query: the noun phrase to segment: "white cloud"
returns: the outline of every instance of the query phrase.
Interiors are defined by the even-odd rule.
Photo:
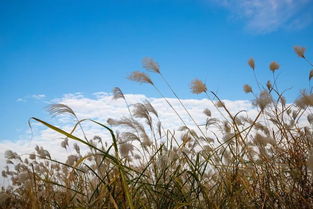
[[[46,97],[46,95],[42,94],[35,94],[31,96],[33,97],[32,98],[39,100],[40,100]]]
[[[20,102],[26,102],[26,99],[22,98],[19,98],[15,101]]]
[[[19,98],[16,99],[17,102],[26,102],[30,100],[42,100],[47,97],[46,96],[45,94],[34,94],[32,95],[30,97],[30,95]]]
[[[108,118],[118,119],[129,115],[127,107],[122,99],[117,100],[113,100],[111,94],[103,92],[96,92],[93,97],[86,97],[80,93],[69,94],[51,101],[65,104],[72,108],[80,119],[87,118],[94,119],[105,124]],[[0,171],[5,166],[4,152],[9,149],[21,154],[29,154],[33,152],[36,145],[42,146],[46,149],[50,151],[51,155],[59,160],[64,160],[68,153],[72,151],[72,147],[68,152],[60,147],[63,136],[37,123],[32,122],[32,132],[33,136],[31,140],[26,139],[13,141],[0,141]],[[143,95],[134,94],[125,95],[129,104],[134,104],[148,99],[158,112],[159,116],[164,128],[171,130],[176,130],[183,125],[182,123],[164,100],[159,98],[149,98]],[[198,124],[205,124],[206,116],[202,113],[205,108],[210,108],[213,117],[221,118],[220,114],[207,99],[184,99],[182,101],[190,112]],[[89,122],[86,122],[82,124],[88,138],[92,138],[96,135],[100,136],[110,144],[110,137],[105,129]],[[223,100],[232,113],[236,113],[242,110],[247,110],[250,115],[256,114],[256,110],[254,109],[249,101],[237,101]],[[71,130],[75,123],[74,119],[68,116],[59,116],[49,121],[53,124],[67,131]],[[177,100],[173,98],[168,98],[168,100],[190,127],[194,127],[194,125]],[[78,130],[73,134],[82,137],[82,132]]]
[[[300,29],[310,24],[312,20],[312,13],[309,8],[312,9],[311,0],[224,0],[220,1],[216,0],[210,0],[230,10],[235,16],[246,20],[247,21],[246,25],[247,29],[253,32],[258,33],[265,33],[272,32],[278,29],[284,28],[291,29]]]

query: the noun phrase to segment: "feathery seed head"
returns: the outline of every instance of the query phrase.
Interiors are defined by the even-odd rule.
[[[190,141],[191,141],[192,138],[190,136],[188,132],[184,134],[181,136],[181,139],[183,142],[185,144]]]
[[[303,47],[299,46],[295,46],[293,47],[295,52],[299,57],[304,58],[305,58],[304,54],[306,49]]]
[[[269,69],[273,72],[275,72],[278,68],[279,70],[280,65],[279,64],[275,62],[271,62],[269,66]]]
[[[232,133],[226,133],[223,137],[224,142],[228,142],[226,143],[231,144],[235,141],[234,139],[236,138],[236,134]]]
[[[13,161],[12,161],[8,159],[6,160],[6,164],[12,164],[13,165],[14,164]]]
[[[284,96],[281,96],[280,101],[283,106],[287,105],[286,104],[286,100]]]
[[[213,118],[209,118],[211,119],[207,118],[206,121],[205,125],[206,129],[210,126],[217,123],[217,119]]]
[[[185,126],[180,126],[182,127],[179,127],[178,131],[182,131],[189,130],[189,127]]]
[[[294,111],[296,110],[292,111],[292,117],[294,121],[298,116],[299,115],[298,111]]]
[[[142,60],[143,66],[144,68],[148,70],[153,72],[160,73],[160,69],[159,64],[152,59],[153,58],[146,57]]]
[[[301,92],[301,97],[298,98],[295,102],[295,104],[299,107],[303,109],[306,107],[311,106],[313,106],[313,94],[309,94],[304,91]]]
[[[62,146],[65,150],[68,145],[68,139],[67,138],[65,139],[61,142],[61,148]]]
[[[78,144],[76,143],[75,142],[73,146],[75,150],[78,154],[80,154],[80,148]]]
[[[142,157],[138,154],[135,154],[134,157],[136,160],[140,160],[141,158]]]
[[[108,118],[107,121],[108,124],[112,126],[118,125],[118,121],[114,119],[110,118]]]
[[[107,121],[111,126],[117,126],[121,125],[134,129],[132,130],[136,130],[137,128],[141,130],[144,129],[136,120],[128,118],[123,118],[119,120],[117,120],[109,118]]]
[[[313,124],[313,115],[311,112],[307,117],[308,122],[311,124]]]
[[[51,158],[50,154],[48,150],[44,150],[43,154],[44,152],[44,157],[42,158]]]
[[[60,115],[66,113],[68,113],[76,117],[76,115],[72,109],[68,106],[64,104],[52,104],[47,107],[48,112],[53,116]]]
[[[157,112],[150,102],[147,100],[145,100],[144,103],[144,105],[147,111],[154,114],[157,118],[158,117],[158,113]]]
[[[309,80],[311,80],[313,76],[313,69],[312,69],[309,74]]]
[[[40,158],[46,158],[46,157],[50,158],[50,153],[42,147],[40,147],[37,145],[36,145],[35,149]]]
[[[1,173],[3,178],[6,178],[7,176],[7,172],[4,170],[3,169]],[[1,199],[1,196],[0,198]],[[0,201],[1,203],[1,200]],[[0,203],[0,205],[1,205],[1,204]]]
[[[17,153],[12,152],[14,151],[8,150],[6,151],[5,152],[5,158],[8,159],[16,159]]]
[[[92,140],[93,140],[100,143],[102,140],[102,138],[100,136],[96,135],[95,135]]]
[[[224,121],[223,126],[224,130],[226,133],[230,133],[231,129],[231,128],[228,122],[226,121]]]
[[[160,121],[158,121],[157,124],[157,129],[160,139],[162,135],[162,125]]]
[[[120,88],[116,87],[115,88],[114,87],[112,91],[113,93],[113,99],[115,100],[121,98],[125,99],[123,98],[125,98],[123,93]]]
[[[272,96],[270,95],[268,91],[264,90],[265,91],[260,92],[259,98],[258,96],[253,103],[255,106],[259,106],[260,109],[263,110],[265,109],[265,107],[272,103],[273,99],[272,101]]]
[[[145,148],[146,148],[152,145],[153,144],[151,140],[149,138],[145,132],[142,132],[141,135],[142,140],[141,145]]]
[[[252,91],[252,90],[251,86],[246,84],[246,85],[243,86],[243,89],[245,93],[251,93]]]
[[[224,102],[223,102],[220,100],[216,102],[216,106],[220,108],[224,107],[225,106]]]
[[[266,136],[262,136],[261,134],[257,133],[254,138],[254,143],[257,145],[266,146],[268,144],[274,145],[276,144],[275,140],[270,137]]]
[[[267,87],[269,91],[272,89],[272,85],[270,81],[268,80],[266,84]]]
[[[151,119],[148,111],[146,107],[146,106],[141,103],[138,103],[134,104],[134,106],[133,113],[134,117],[139,118],[146,118],[144,119],[149,120]]]
[[[211,112],[207,107],[203,112],[206,116],[211,117]]]
[[[129,154],[129,152],[133,151],[134,148],[132,144],[128,143],[123,143],[121,144],[120,145],[120,149],[119,149],[121,153],[122,157],[127,157]]]
[[[249,66],[254,70],[255,68],[255,62],[253,58],[250,58],[248,61]]]
[[[201,80],[197,79],[196,79],[192,81],[191,86],[192,93],[196,94],[200,94],[207,91],[207,87],[206,86]]]
[[[22,172],[18,175],[18,179],[20,182],[24,182],[30,179],[30,177],[28,173],[26,172]]]
[[[260,122],[256,122],[254,126],[254,127],[256,130],[260,130],[261,131],[267,135],[271,134],[270,133],[268,127],[267,127],[261,123]]]
[[[145,73],[137,71],[135,71],[131,73],[128,78],[130,80],[141,83],[148,83],[152,85],[154,85],[152,81]]]
[[[77,159],[79,158],[75,155],[69,155],[67,159],[66,164],[71,165],[71,166],[74,165],[75,161],[79,160]]]
[[[36,159],[36,155],[32,153],[33,154],[29,154],[29,158],[32,160],[35,160]]]
[[[127,132],[123,132],[121,135],[121,137],[125,143],[126,142],[133,141],[138,140],[138,141],[140,140],[137,135],[133,134],[135,133]]]

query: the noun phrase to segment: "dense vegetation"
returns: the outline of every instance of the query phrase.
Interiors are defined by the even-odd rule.
[[[250,116],[244,112],[232,113],[214,92],[210,91],[201,80],[192,80],[191,89],[194,94],[204,94],[220,113],[222,119],[212,117],[210,109],[206,109],[202,112],[208,117],[205,124],[195,121],[181,100],[177,97],[170,84],[162,74],[158,64],[150,58],[144,58],[144,68],[151,72],[159,74],[187,113],[193,125],[189,127],[179,114],[146,73],[135,71],[128,77],[131,80],[152,85],[174,112],[184,126],[177,127],[178,135],[162,126],[158,113],[148,101],[130,105],[120,88],[113,88],[113,99],[123,99],[129,111],[129,115],[116,119],[109,119],[105,125],[90,119],[79,119],[71,108],[63,104],[50,105],[49,111],[53,114],[70,114],[78,121],[72,131],[68,132],[37,118],[32,119],[65,136],[61,144],[66,150],[70,140],[74,141],[73,147],[76,153],[70,155],[62,162],[57,161],[44,147],[36,147],[35,152],[26,157],[12,151],[5,151],[8,166],[2,172],[2,177],[10,179],[11,185],[1,190],[0,197],[0,208],[131,208],[161,209],[166,208],[289,208],[313,208],[313,114],[311,110],[313,103],[313,95],[311,89],[303,90],[294,103],[287,103],[282,93],[278,91],[275,73],[280,67],[276,62],[270,63],[269,68],[273,73],[273,78],[264,85],[255,78],[258,91],[253,90],[251,86],[244,84],[243,91],[251,94],[257,115]],[[75,136],[76,129],[82,131],[81,123],[94,123],[100,126],[110,134],[110,139],[79,137]],[[301,47],[294,47],[296,54],[311,66],[305,55],[305,49]],[[250,59],[248,63],[253,73],[256,71],[254,59]],[[214,127],[218,131],[209,136],[205,133]],[[80,152],[82,145],[90,150],[85,153]],[[313,69],[308,75],[309,81],[313,76]],[[110,140],[110,144],[104,143]]]

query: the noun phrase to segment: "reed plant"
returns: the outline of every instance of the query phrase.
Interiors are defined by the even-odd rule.
[[[263,84],[258,80],[255,72],[257,68],[253,58],[248,59],[248,64],[253,72],[258,89],[254,90],[250,85],[244,84],[243,91],[251,95],[256,114],[250,116],[243,111],[232,113],[225,103],[198,78],[191,82],[191,91],[196,94],[203,94],[213,105],[221,115],[221,119],[212,117],[211,110],[206,108],[203,112],[207,117],[206,122],[196,121],[160,70],[159,64],[149,57],[143,60],[144,68],[151,72],[159,74],[193,123],[193,125],[187,125],[180,113],[163,94],[147,73],[137,71],[130,74],[129,79],[152,86],[160,95],[174,112],[182,125],[176,129],[179,134],[164,127],[157,111],[149,101],[134,104],[130,104],[120,88],[113,88],[113,99],[123,99],[130,114],[116,119],[109,118],[105,124],[91,119],[79,119],[73,110],[64,104],[55,104],[50,106],[49,110],[53,115],[70,114],[75,118],[76,125],[68,132],[52,124],[35,117],[31,118],[30,123],[36,121],[64,136],[61,146],[66,150],[71,139],[74,143],[73,148],[75,152],[62,161],[58,161],[43,147],[36,146],[34,152],[25,157],[11,150],[5,151],[7,165],[1,175],[10,181],[10,185],[2,188],[0,195],[0,208],[23,208],[27,209],[52,208],[64,208],[167,209],[215,208],[219,209],[230,208],[280,208],[284,209],[305,208],[313,208],[313,114],[311,110],[313,103],[313,94],[310,84],[293,103],[287,103],[283,92],[279,92],[276,73],[280,66],[277,62],[270,62],[269,69],[274,75],[267,83]],[[92,123],[100,127],[111,137],[105,140],[99,137],[87,138],[83,129],[82,123]],[[293,48],[297,55],[311,65],[305,54],[305,48],[297,46]],[[77,129],[83,132],[83,137],[76,136]],[[88,152],[82,153],[81,146],[88,148]],[[313,71],[309,71],[308,80],[312,79]],[[216,130],[210,135],[206,134],[211,130]]]

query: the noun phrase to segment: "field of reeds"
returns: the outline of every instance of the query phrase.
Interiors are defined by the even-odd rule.
[[[172,88],[171,84],[163,75],[157,63],[148,57],[143,60],[143,67],[150,72],[158,74],[179,102],[193,124],[191,128],[166,98],[146,73],[137,71],[130,74],[129,79],[138,82],[152,85],[169,106],[169,110],[173,111],[184,126],[177,127],[176,134],[162,125],[157,110],[147,101],[143,103],[129,104],[121,89],[114,87],[113,98],[125,101],[129,114],[116,119],[109,119],[105,124],[89,119],[80,119],[71,108],[63,104],[54,104],[49,107],[49,112],[54,115],[69,114],[77,121],[71,132],[66,132],[61,128],[37,118],[32,118],[29,123],[38,122],[65,136],[60,145],[66,149],[70,141],[75,142],[72,147],[76,151],[61,162],[57,160],[43,147],[36,146],[34,152],[25,157],[9,150],[5,152],[7,166],[2,172],[2,177],[10,180],[10,185],[2,188],[0,195],[0,208],[42,209],[59,208],[88,208],[141,209],[238,208],[313,208],[313,115],[312,111],[313,101],[312,88],[302,90],[298,98],[292,103],[287,103],[283,93],[278,91],[276,73],[280,66],[275,62],[270,63],[269,69],[274,75],[266,84],[260,83],[255,75],[256,89],[244,84],[243,90],[251,95],[257,114],[252,116],[242,112],[232,113],[221,99],[200,80],[196,79],[191,82],[191,91],[196,94],[204,94],[221,115],[221,119],[214,118],[209,109],[202,110],[207,118],[205,125],[194,119]],[[111,135],[109,139],[80,137],[75,135],[76,130],[83,131],[82,123],[94,123]],[[313,66],[305,55],[305,49],[301,47],[293,47],[296,54],[311,67]],[[254,60],[250,58],[247,66],[254,73],[256,69]],[[313,69],[304,80],[312,80]],[[214,127],[215,131],[210,136],[205,133]],[[89,150],[86,154],[81,152],[82,147]]]

